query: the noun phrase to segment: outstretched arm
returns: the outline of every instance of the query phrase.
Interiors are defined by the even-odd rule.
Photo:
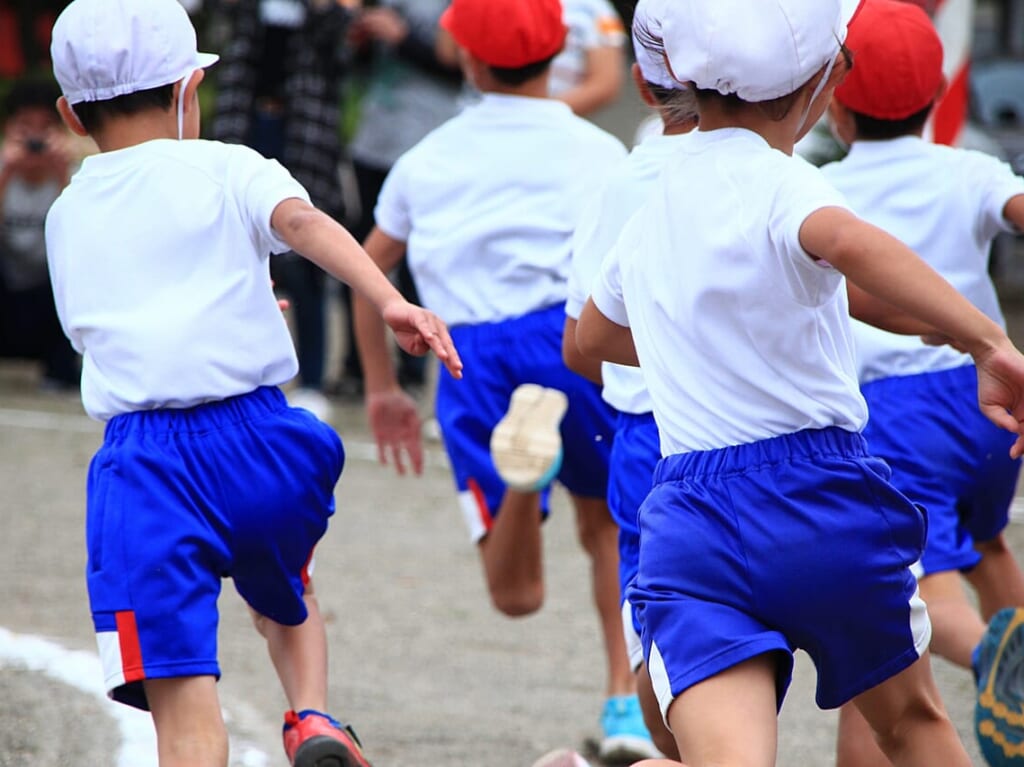
[[[800,231],[801,244],[808,253],[827,261],[861,289],[934,328],[973,356],[979,372],[979,404],[983,413],[998,425],[1020,435],[1024,434],[1024,357],[1017,351],[1000,326],[975,307],[917,255],[897,239],[837,206],[814,211],[804,222]],[[1010,451],[1014,458],[1024,454],[1024,435],[1019,437]]]

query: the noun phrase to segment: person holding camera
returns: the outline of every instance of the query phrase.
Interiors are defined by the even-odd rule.
[[[0,356],[35,359],[43,363],[42,387],[57,390],[76,388],[79,383],[79,360],[62,332],[55,307],[48,274],[44,230],[46,213],[69,181],[71,166],[69,141],[55,106],[60,91],[52,80],[24,79],[13,84],[4,102],[3,142],[0,146]]]

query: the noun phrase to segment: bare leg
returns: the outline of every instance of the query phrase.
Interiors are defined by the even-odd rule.
[[[724,671],[691,687],[674,700],[668,710],[668,720],[683,760],[691,767],[726,765],[730,767],[774,767],[777,753],[776,660],[774,656],[765,653]]]
[[[291,708],[296,711],[311,709],[325,712],[327,703],[327,646],[325,628],[311,580],[306,589],[305,598],[308,616],[304,622],[296,626],[285,626],[253,612],[253,620],[258,630],[266,639],[269,653]]]
[[[619,577],[618,528],[608,510],[606,501],[602,498],[588,498],[573,495],[572,499],[576,512],[578,538],[591,561],[592,591],[601,626],[608,666],[608,696],[633,695],[636,691],[636,682],[630,667],[623,634]]]
[[[652,684],[646,663],[642,663],[636,674],[638,695],[647,728],[656,747],[667,757],[671,759],[679,759],[679,753],[673,736],[666,726],[662,718],[658,702],[653,690]]]
[[[837,754],[836,767],[888,767],[891,763],[882,751],[875,739],[871,727],[854,704],[848,703],[840,707],[837,738]]]
[[[895,767],[931,767],[940,763],[945,767],[970,767],[971,762],[946,712],[935,684],[930,667],[929,655],[925,653],[920,659],[902,672],[860,695],[853,701],[870,725],[881,748]]]
[[[228,735],[223,721],[216,688],[215,678],[210,675],[177,678],[145,680],[144,685],[157,735],[159,767],[228,767]]]
[[[982,558],[978,565],[965,576],[978,595],[981,611],[984,621],[989,621],[996,612],[1005,607],[1024,606],[1024,576],[1012,552],[1006,543],[1002,534],[991,540],[974,544]]]
[[[489,592],[495,608],[506,615],[513,617],[531,614],[540,609],[544,598],[544,590],[540,503],[540,494],[506,490],[492,527],[479,546]]]
[[[919,580],[920,595],[926,603],[933,628],[933,633],[930,648],[932,652],[965,669],[970,669],[972,654],[984,634],[986,627],[974,606],[969,602],[958,571],[946,571],[925,576]]]

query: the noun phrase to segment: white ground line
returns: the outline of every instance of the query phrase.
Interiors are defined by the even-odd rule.
[[[41,431],[61,431],[102,435],[103,424],[84,415],[19,409],[0,408],[0,427],[17,428]],[[346,459],[372,463],[378,463],[378,453],[376,444],[359,440],[347,439],[343,437]],[[429,449],[425,445],[424,456],[424,466],[431,468],[447,468],[449,464],[442,451]]]
[[[90,696],[99,702],[101,709],[115,720],[121,737],[121,745],[117,760],[117,767],[157,767],[157,750],[154,730],[148,713],[108,700],[102,685],[103,674],[99,658],[93,653],[67,649],[52,641],[37,636],[16,634],[0,626],[0,673],[5,667],[20,668],[43,674],[58,682],[68,685]],[[267,767],[270,763],[269,757],[259,749],[246,741],[231,739],[232,767]],[[225,720],[231,721],[226,711]]]

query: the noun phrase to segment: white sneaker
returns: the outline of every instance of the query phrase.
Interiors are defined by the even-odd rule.
[[[577,752],[566,749],[559,749],[548,753],[543,756],[532,765],[532,767],[590,767],[590,764],[580,755]]]
[[[330,402],[325,395],[318,390],[310,388],[298,388],[289,393],[287,397],[289,404],[293,407],[305,409],[312,413],[319,419],[325,421],[329,420],[332,411]]]
[[[522,492],[536,492],[550,484],[558,473],[562,460],[562,443],[559,426],[568,406],[568,398],[562,391],[533,384],[522,384],[513,392],[507,413],[496,426],[490,439],[490,452],[499,475],[509,488]]]

